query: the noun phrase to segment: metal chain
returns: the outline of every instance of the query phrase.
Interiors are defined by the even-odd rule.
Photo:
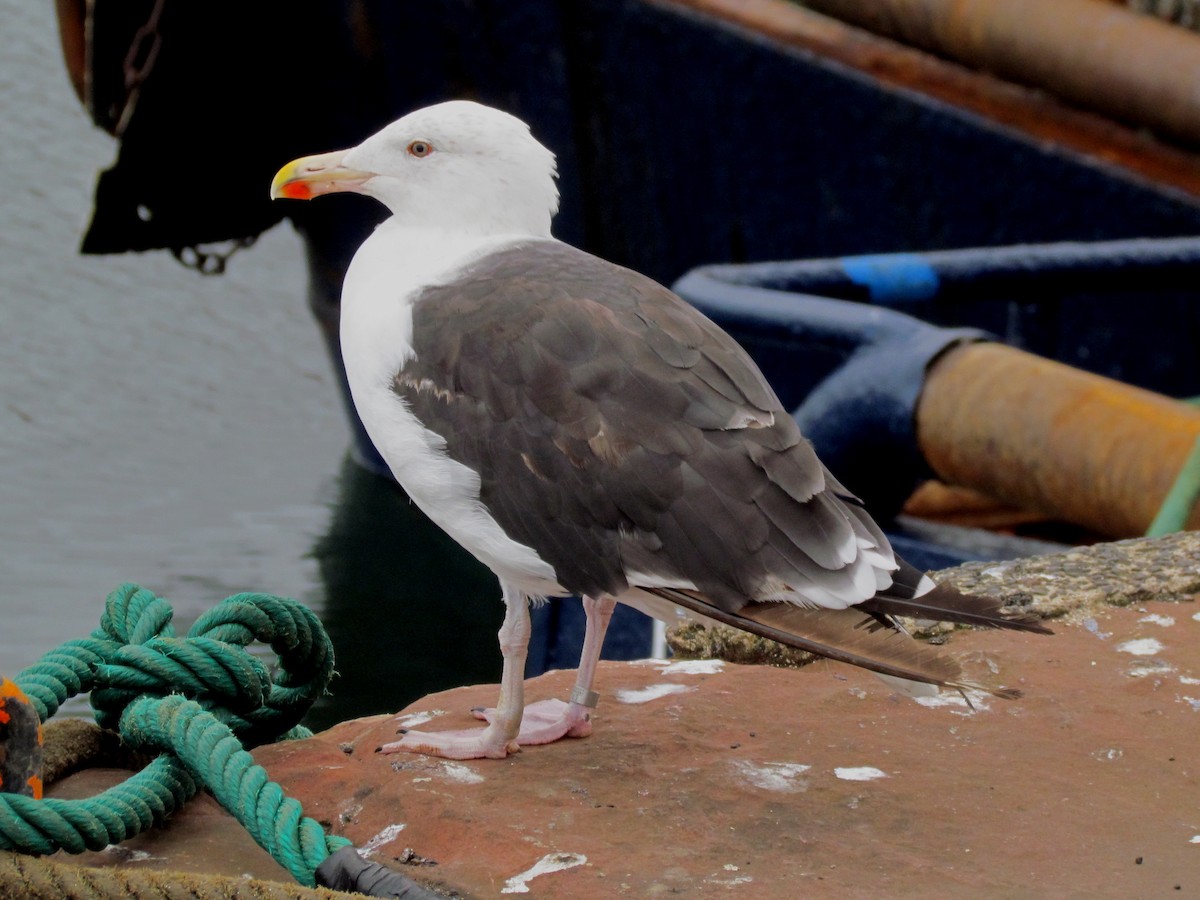
[[[225,273],[228,260],[237,252],[253,245],[258,239],[258,235],[229,239],[221,250],[210,246],[202,249],[201,245],[171,248],[171,253],[183,266],[194,270],[203,275],[219,275]]]
[[[162,45],[162,37],[159,27],[165,0],[156,0],[148,19],[135,33],[123,64],[125,92],[124,102],[113,132],[115,136],[121,137],[130,122],[140,94],[140,89],[155,65]]]

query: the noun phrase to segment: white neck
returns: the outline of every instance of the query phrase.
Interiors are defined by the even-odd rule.
[[[343,289],[343,310],[348,298],[352,304],[358,300],[357,282],[362,278],[385,279],[392,293],[399,289],[405,292],[447,282],[473,262],[504,245],[542,238],[524,231],[502,231],[431,227],[427,224],[413,225],[393,216],[381,224],[358,250],[348,270]]]
[[[395,203],[384,201],[393,214],[381,227],[414,233],[439,234],[438,243],[456,236],[472,235],[478,238],[489,236],[521,234],[541,238],[550,238],[553,209],[543,203],[529,202],[529,198],[521,197],[514,202],[504,202],[491,193],[476,189],[467,182],[451,200],[441,195],[423,196],[419,186],[408,186],[406,193]],[[373,181],[367,184],[367,193],[371,193]]]
[[[342,291],[342,335],[370,341],[370,335],[389,330],[380,326],[399,317],[408,317],[402,332],[406,338],[411,335],[411,305],[420,291],[430,286],[446,283],[480,258],[505,246],[547,238],[520,233],[466,234],[456,231],[407,226],[394,217],[382,223],[357,251],[347,272]]]

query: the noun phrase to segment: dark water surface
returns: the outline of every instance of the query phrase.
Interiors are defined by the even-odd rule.
[[[231,592],[258,590],[292,596],[313,606],[332,631],[344,680],[315,716],[315,724],[397,706],[433,686],[498,677],[494,634],[502,615],[490,577],[467,564],[436,535],[400,541],[404,521],[418,515],[401,493],[344,462],[349,436],[322,343],[305,305],[301,244],[287,226],[278,227],[232,260],[226,276],[207,279],[185,269],[166,253],[82,258],[76,249],[89,214],[95,173],[112,162],[116,143],[93,127],[70,90],[60,57],[52,4],[0,0],[7,46],[0,58],[0,162],[6,184],[0,219],[0,670],[10,676],[64,640],[84,636],[96,627],[106,593],[123,581],[135,581],[173,602],[179,627]],[[456,638],[430,662],[428,647],[438,626]]]

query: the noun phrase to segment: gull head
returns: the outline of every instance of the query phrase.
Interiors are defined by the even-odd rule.
[[[512,115],[475,102],[458,100],[442,103],[411,112],[350,149],[299,158],[280,168],[271,185],[271,198],[306,199],[337,191],[351,191],[371,196],[389,208],[397,225],[483,234],[524,234],[549,237],[551,220],[558,207],[555,156],[533,137],[527,124]]]

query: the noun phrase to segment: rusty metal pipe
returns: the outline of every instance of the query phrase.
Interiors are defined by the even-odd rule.
[[[1017,506],[1037,510],[1115,538],[1144,535],[1200,435],[1200,410],[1157,394],[1089,373],[1000,344],[984,343],[958,346],[932,364],[916,410],[918,444],[927,462],[943,481],[977,489]],[[1193,507],[1186,527],[1200,530],[1200,507]]]
[[[1200,96],[1194,88],[1200,81],[1200,36],[1159,19],[1099,0],[816,0],[803,0],[806,7],[877,33],[992,73],[1011,81],[1039,87],[1070,102],[1125,122],[1141,125],[1194,146],[1200,146]]]

